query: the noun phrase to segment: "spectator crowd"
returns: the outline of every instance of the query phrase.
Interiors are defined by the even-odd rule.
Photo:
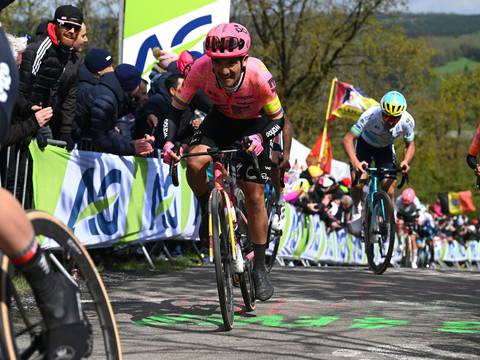
[[[412,241],[410,258],[408,262],[413,268],[420,266],[426,267],[435,266],[434,247],[435,242],[443,243],[444,242],[451,243],[455,240],[466,247],[469,240],[480,240],[480,227],[478,218],[470,217],[466,215],[450,215],[442,208],[440,198],[432,204],[422,203],[411,188],[406,188],[396,198],[394,204],[397,236],[396,245],[401,250],[406,246],[407,234]],[[350,194],[351,181],[349,177],[338,179],[329,174],[324,174],[320,167],[313,165],[301,167],[296,162],[291,169],[285,174],[285,200],[296,207],[297,211],[310,215],[317,215],[326,223],[327,233],[344,227],[349,232],[353,203]]]
[[[125,63],[115,65],[115,59],[108,49],[90,48],[88,42],[88,21],[77,7],[65,4],[56,9],[51,20],[43,21],[31,37],[17,37],[8,33],[8,39],[19,69],[20,77],[19,94],[10,131],[7,140],[7,145],[23,146],[35,138],[40,146],[45,146],[48,139],[62,140],[66,145],[67,150],[72,150],[76,145],[81,148],[88,144],[89,149],[120,155],[150,156],[162,143],[161,124],[171,110],[171,97],[176,93],[195,58],[195,54],[185,51],[178,55],[156,48],[152,50],[156,61],[150,76],[150,86],[136,67]],[[201,112],[207,113],[211,106],[205,96],[199,92],[192,104],[190,110],[185,112],[180,131],[184,138],[188,138],[200,126]]]

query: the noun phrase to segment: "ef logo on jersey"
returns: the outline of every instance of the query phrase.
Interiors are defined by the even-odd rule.
[[[0,102],[6,102],[8,99],[8,92],[10,89],[12,80],[11,78],[9,65],[3,62],[1,63],[0,64]]]

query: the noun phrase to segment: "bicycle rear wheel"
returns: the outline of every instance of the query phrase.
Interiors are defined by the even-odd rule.
[[[247,255],[253,251],[249,237],[248,232],[247,212],[245,202],[245,197],[243,191],[239,189],[235,189],[235,194],[237,214],[237,220],[238,224],[237,231],[242,248],[242,254],[244,254],[244,271],[240,276],[240,287],[245,306],[246,311],[251,313],[255,308],[255,290],[252,277],[253,265],[253,257]]]
[[[276,209],[276,194],[275,189],[273,185],[268,194],[268,196],[265,202],[266,211],[269,219],[269,223],[267,233],[267,241],[266,245],[267,249],[269,248],[271,243],[274,242],[274,244],[271,255],[267,256],[265,262],[266,272],[270,273],[272,268],[275,263],[277,253],[279,248],[280,240],[282,234],[281,231],[277,231],[272,229],[272,224]]]
[[[215,268],[217,287],[221,311],[225,330],[228,331],[232,329],[234,320],[234,300],[232,272],[232,252],[230,244],[230,227],[224,212],[224,201],[222,193],[219,189],[213,189],[211,195],[209,204],[211,220],[211,235],[213,239],[213,252]]]
[[[272,225],[270,221],[268,230],[267,239],[267,249],[272,241],[274,244],[271,255],[266,259],[266,264],[265,264],[267,273],[270,273],[272,268],[275,263],[276,258],[279,248],[282,232],[280,231],[276,231],[271,229]]]
[[[393,209],[390,198],[386,192],[379,191],[374,194],[373,201],[373,208],[367,212],[367,217],[365,227],[365,249],[367,256],[368,262],[373,272],[377,274],[382,274],[389,266],[393,251],[395,238],[395,225]]]
[[[79,286],[82,309],[90,329],[89,350],[87,356],[112,360],[122,358],[119,335],[113,311],[105,288],[92,260],[83,246],[68,228],[53,216],[40,211],[32,211],[27,214],[37,236],[41,235],[54,240],[53,247],[45,251],[47,257],[50,261],[52,269],[66,276]],[[8,273],[9,263],[7,257],[3,255],[1,261],[0,284],[0,318],[2,329],[2,340],[8,352],[8,359],[24,359],[37,358],[43,351],[43,346],[46,329],[40,314],[35,304],[33,295],[30,288],[26,286],[19,290],[12,280]]]

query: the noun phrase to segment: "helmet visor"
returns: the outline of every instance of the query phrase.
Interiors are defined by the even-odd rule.
[[[241,50],[245,46],[245,42],[243,39],[239,39],[235,37],[227,37],[219,38],[216,36],[208,36],[205,41],[205,49],[215,52],[220,51],[218,52],[224,53],[225,51],[232,52],[236,49]]]

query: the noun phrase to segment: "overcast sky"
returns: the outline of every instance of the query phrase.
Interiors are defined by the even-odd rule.
[[[422,12],[438,12],[447,13],[470,14],[480,14],[480,0],[409,0],[408,4],[410,11],[415,13]]]

